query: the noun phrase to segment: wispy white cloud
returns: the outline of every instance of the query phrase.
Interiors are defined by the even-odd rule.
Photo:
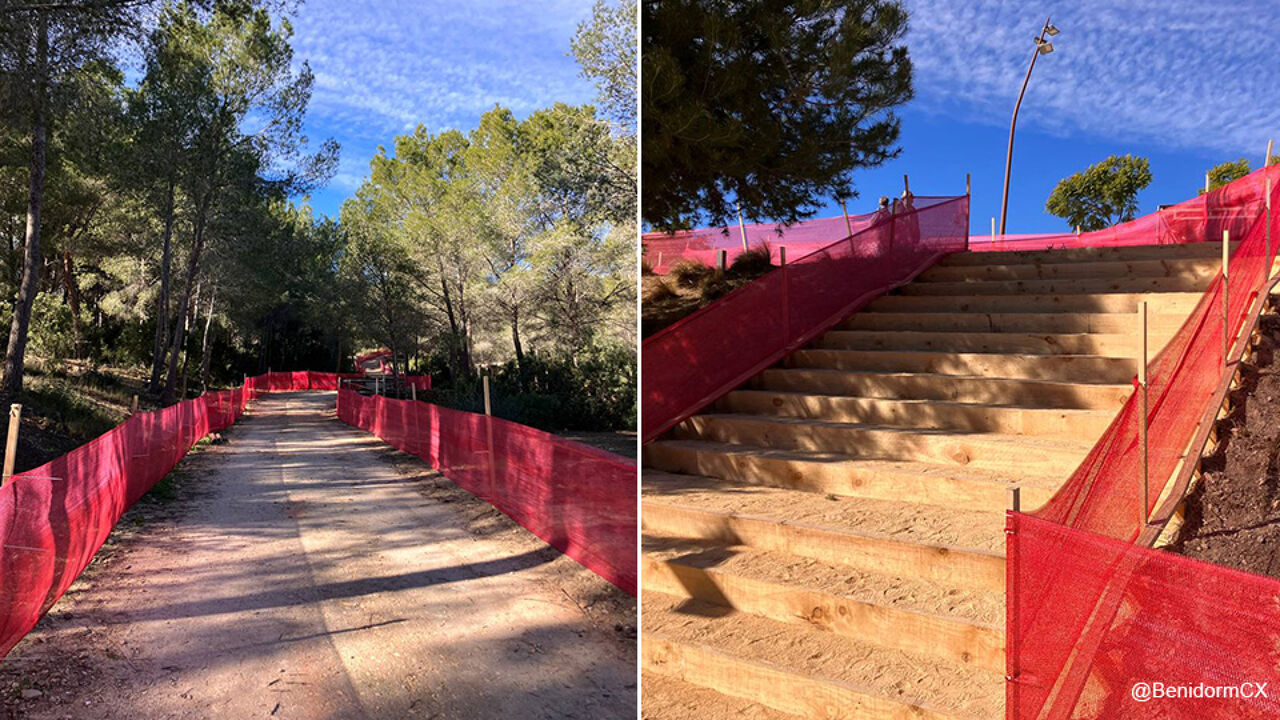
[[[1175,0],[1084,0],[1073,2],[1026,3],[1013,0],[909,0],[911,26],[908,41],[916,72],[916,106],[926,111],[997,125],[1006,125],[1033,48],[1032,40],[1048,14],[1061,31],[1051,55],[1039,57],[1018,124],[1065,136],[1083,133],[1100,139],[1157,143],[1173,148],[1256,155],[1269,137],[1280,134],[1280,88],[1270,55],[1275,30],[1280,24],[1280,5],[1266,0],[1247,0],[1224,3]]]
[[[422,123],[433,129],[470,126],[480,114],[499,103],[522,115],[556,101],[589,102],[593,95],[591,84],[578,76],[577,64],[566,54],[577,24],[590,15],[588,0],[451,2],[447,0],[397,1],[306,0],[294,22],[296,58],[309,62],[316,78],[310,114],[315,123],[368,139],[380,139],[389,144],[392,136]]]
[[[351,194],[368,174],[368,163],[378,145],[391,146],[396,135],[408,133],[421,123],[433,132],[474,127],[480,115],[499,104],[522,116],[555,102],[584,103],[594,100],[594,87],[579,75],[577,63],[568,53],[576,26],[590,16],[591,0],[467,0],[305,0],[293,19],[295,60],[308,62],[316,79],[307,119],[307,133],[316,139],[333,136],[343,145],[339,168],[328,189],[316,194],[317,209],[332,215],[342,196]]]

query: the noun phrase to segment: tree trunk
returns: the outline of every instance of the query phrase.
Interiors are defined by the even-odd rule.
[[[208,387],[208,379],[211,362],[211,346],[209,338],[211,325],[214,312],[214,305],[216,298],[216,285],[210,295],[208,310],[206,317],[202,340],[202,356],[200,370],[200,379],[202,391],[207,391]]]
[[[517,366],[523,375],[524,363],[524,355],[519,330],[519,309],[513,307],[511,311],[510,323],[513,343]]]
[[[38,278],[41,260],[40,251],[41,213],[45,181],[46,159],[48,84],[48,37],[47,18],[40,12],[37,29],[36,48],[36,99],[32,130],[32,140],[24,260],[21,284],[15,304],[3,370],[3,390],[13,398],[22,391],[25,365],[25,355],[31,311],[38,292]]]
[[[166,405],[172,402],[177,379],[179,354],[185,340],[186,322],[191,306],[191,301],[199,270],[199,262],[204,241],[205,219],[210,200],[207,198],[202,201],[197,214],[191,254],[187,265],[185,285],[175,318],[175,330],[170,342],[167,377],[162,395],[162,400]]]
[[[63,283],[72,320],[73,345],[76,357],[79,358],[83,356],[83,333],[80,313],[81,309],[80,294],[75,274],[73,258],[69,250],[64,250],[62,259],[63,263]]]
[[[160,286],[157,300],[156,319],[156,329],[153,350],[152,370],[148,387],[152,393],[158,391],[163,368],[169,326],[168,313],[168,302],[170,290],[171,260],[171,246],[172,234],[175,217],[175,181],[171,175],[168,183],[163,236],[160,275]]]

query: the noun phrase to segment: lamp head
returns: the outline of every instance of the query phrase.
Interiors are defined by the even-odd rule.
[[[1050,36],[1054,36],[1058,35],[1060,31],[1056,27],[1051,24],[1047,24],[1044,29],[1046,33]]]
[[[1054,49],[1053,44],[1049,42],[1045,41],[1038,44],[1038,53],[1045,55],[1052,53]]]

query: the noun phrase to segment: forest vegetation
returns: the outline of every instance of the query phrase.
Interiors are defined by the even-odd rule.
[[[313,212],[308,196],[332,178],[342,149],[334,141],[307,137],[304,126],[314,78],[305,58],[294,57],[290,19],[297,3],[265,0],[0,0],[0,292],[10,299],[2,385],[5,401],[42,404],[41,392],[95,405],[89,386],[110,388],[115,408],[135,390],[151,408],[271,369],[352,370],[352,357],[363,350],[388,347],[402,360],[401,370],[435,376],[434,400],[474,409],[482,373],[494,376],[497,412],[546,428],[610,429],[635,425],[635,2],[601,0],[568,47],[600,93],[596,106],[553,103],[522,118],[497,105],[467,131],[432,127],[428,119],[378,152],[363,183],[333,219]]]

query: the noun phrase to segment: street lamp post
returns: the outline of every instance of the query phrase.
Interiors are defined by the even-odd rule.
[[[1040,33],[1034,40],[1035,46],[1028,69],[1014,108],[1011,123],[1008,143],[1000,224],[1000,234],[1004,235],[1006,231],[1007,209],[1014,137],[1018,112],[1038,55],[1053,53],[1053,44],[1045,40],[1045,35],[1056,36],[1060,31],[1047,19]]]

